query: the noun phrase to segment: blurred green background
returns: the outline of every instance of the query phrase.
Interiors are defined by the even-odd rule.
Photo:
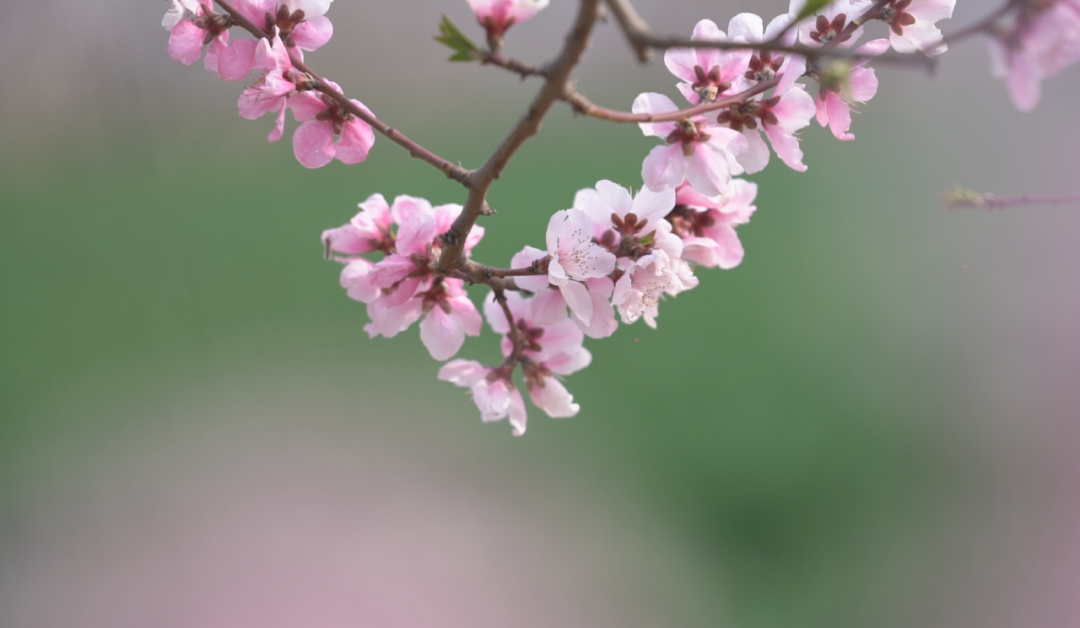
[[[803,132],[808,174],[789,172],[777,161],[759,177],[758,213],[740,231],[748,256],[737,270],[700,272],[702,286],[662,305],[658,331],[637,323],[590,347],[594,364],[565,381],[583,410],[572,420],[551,421],[531,407],[528,435],[514,440],[506,423],[484,426],[463,391],[441,381],[414,329],[392,340],[366,338],[366,312],[337,286],[338,265],[322,261],[318,234],[351,218],[358,202],[375,192],[462,203],[462,191],[380,137],[367,163],[308,171],[295,162],[288,141],[266,146],[271,120],[242,121],[233,108],[239,87],[167,59],[162,7],[54,0],[14,8],[0,28],[9,63],[0,73],[0,292],[0,626],[736,626],[741,627],[1080,626],[1080,511],[1078,507],[1078,207],[1025,207],[994,213],[943,213],[933,195],[953,181],[1000,194],[1077,192],[1076,70],[1051,81],[1035,114],[1019,115],[989,74],[982,42],[970,41],[944,57],[936,75],[882,68],[880,94],[855,119],[856,142],[839,143],[816,125]],[[476,167],[503,136],[536,88],[492,69],[441,63],[447,53],[430,40],[441,12],[476,36],[464,2],[339,3],[331,9],[336,39],[308,60],[390,123],[445,157]],[[477,259],[500,266],[525,244],[540,245],[549,215],[601,178],[640,186],[640,162],[653,143],[636,129],[576,118],[560,105],[495,186]],[[662,64],[635,66],[613,24],[601,26],[578,86],[599,103],[626,108],[640,91],[676,92]],[[722,23],[742,9],[778,14],[787,2],[641,2],[638,6],[659,31],[687,33],[702,16]],[[540,62],[561,38],[574,3],[558,1],[508,40],[510,53]],[[460,357],[493,360],[496,339],[487,329]],[[988,10],[961,0],[953,29]]]

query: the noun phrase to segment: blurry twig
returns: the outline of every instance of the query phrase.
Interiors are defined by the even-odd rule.
[[[1080,202],[1080,194],[1072,195],[1035,195],[1001,196],[993,194],[977,192],[953,183],[950,189],[937,195],[938,199],[943,203],[945,210],[968,208],[980,209],[989,211],[1017,205],[1063,204]]]

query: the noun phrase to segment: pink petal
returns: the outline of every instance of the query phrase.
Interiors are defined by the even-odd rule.
[[[803,156],[799,140],[795,135],[776,125],[767,125],[765,130],[773,149],[785,164],[797,172],[806,172],[807,166],[802,162]]]
[[[462,295],[448,300],[451,310],[451,315],[460,321],[467,336],[478,336],[481,331],[483,320],[479,312],[469,298],[462,291]]]
[[[744,169],[747,174],[753,174],[759,172],[765,168],[769,162],[770,154],[768,147],[763,140],[759,131],[751,129],[745,129],[742,135],[746,138],[748,145],[748,150],[741,155],[738,159],[739,163]]]
[[[433,358],[440,361],[446,360],[454,356],[464,343],[465,333],[462,321],[444,312],[441,307],[437,306],[430,310],[420,323],[420,333],[421,339]]]
[[[588,290],[584,284],[576,281],[571,281],[559,289],[574,316],[583,323],[587,325],[591,322],[593,311],[593,304]]]
[[[851,112],[848,104],[837,93],[830,92],[826,95],[825,104],[827,111],[828,123],[831,131],[837,139],[848,141],[856,138],[848,132],[851,124]]]
[[[322,100],[317,92],[309,91],[304,91],[297,94],[289,99],[289,107],[293,112],[294,118],[298,121],[306,121],[316,117],[320,113],[328,107]]]
[[[664,61],[667,68],[672,74],[681,79],[692,82],[696,79],[694,68],[698,62],[696,53],[693,49],[685,48],[675,48],[666,50],[664,57]]]
[[[638,218],[639,223],[647,219],[648,223],[645,229],[645,233],[650,232],[675,206],[675,190],[673,185],[657,191],[649,188],[641,189],[634,198],[631,207],[632,211]],[[609,274],[613,268],[607,272],[601,273],[603,275]]]
[[[561,290],[544,288],[536,292],[535,296],[530,301],[530,313],[534,322],[540,325],[554,325],[567,319],[567,304]]]
[[[392,254],[377,263],[372,272],[372,280],[378,287],[388,289],[401,282],[417,270],[416,265],[408,255]]]
[[[183,20],[174,26],[171,32],[168,45],[168,53],[171,58],[187,65],[191,65],[201,57],[206,31],[197,27],[192,20]]]
[[[683,153],[682,146],[677,144],[669,146],[657,146],[652,149],[644,161],[642,168],[642,177],[646,185],[655,192],[667,187],[674,187],[687,178],[687,159]]]
[[[343,268],[340,278],[341,286],[346,289],[348,297],[364,303],[370,303],[380,296],[380,291],[370,280],[371,261],[363,258],[356,258]]]
[[[1020,53],[1014,53],[1009,55],[1011,63],[1007,80],[1007,84],[1012,101],[1019,111],[1028,112],[1034,109],[1041,97],[1041,78],[1033,62],[1027,55]]]
[[[475,361],[460,359],[449,361],[438,370],[438,379],[450,382],[458,386],[471,388],[477,383],[485,378],[491,369],[490,369]]]
[[[608,277],[589,279],[586,285],[593,303],[593,314],[590,322],[586,325],[576,318],[574,320],[578,327],[582,330],[584,334],[592,338],[606,338],[613,334],[618,326],[613,307],[610,301],[614,287],[614,282]]]
[[[438,235],[437,226],[433,216],[425,212],[406,212],[401,223],[397,235],[396,248],[399,256],[426,255],[429,247]],[[395,201],[394,207],[398,208],[400,196]]]
[[[632,108],[632,113],[660,114],[678,111],[679,109],[670,98],[662,94],[654,93],[641,93],[634,101]],[[639,123],[639,127],[646,136],[665,138],[677,129],[677,124],[673,122],[660,122],[656,123]]]
[[[560,353],[545,361],[544,366],[557,375],[569,375],[582,369],[588,366],[591,362],[592,357],[590,352],[584,348],[580,348],[579,350],[566,353]]]
[[[220,78],[230,81],[238,81],[244,79],[254,66],[257,42],[250,39],[237,39],[221,52],[218,63],[218,73]]]
[[[305,50],[313,51],[323,46],[332,38],[333,28],[329,19],[323,16],[312,19],[310,17],[296,27],[291,34],[292,41],[299,47]]]
[[[511,402],[509,412],[509,422],[513,429],[513,436],[521,436],[526,432],[527,414],[522,395],[515,385],[510,388],[510,394]]]
[[[553,377],[549,377],[542,380],[543,386],[529,386],[530,397],[534,404],[553,418],[567,418],[575,416],[580,411],[580,405],[573,403],[573,397],[559,381]]]
[[[298,127],[294,134],[293,139],[294,154],[300,163],[308,168],[317,168],[327,165],[334,157],[335,153],[333,128],[331,123],[327,121],[308,120]]]
[[[777,117],[779,126],[790,132],[794,132],[809,125],[815,114],[815,106],[813,98],[804,90],[803,85],[784,93],[778,104],[770,110]]]
[[[285,121],[286,104],[284,98],[280,102],[280,107],[278,115],[276,119],[275,124],[268,136],[268,142],[272,143],[278,141],[282,137]]]
[[[257,26],[261,27],[265,27],[265,16],[267,13],[274,14],[277,8],[277,4],[276,0],[235,0],[234,7]]]
[[[346,164],[356,164],[365,160],[375,140],[374,132],[370,126],[358,118],[354,118],[346,122],[336,146],[336,158]]]
[[[728,26],[728,37],[734,39],[741,36],[746,42],[759,42],[763,41],[764,25],[762,18],[756,14],[748,13],[740,13],[731,19]]]
[[[517,269],[530,267],[533,262],[547,256],[547,252],[527,245],[523,250],[518,253],[512,258],[511,267]],[[517,286],[525,290],[532,292],[538,292],[546,289],[548,285],[548,279],[546,275],[538,275],[534,276],[525,276],[515,277],[514,280]]]

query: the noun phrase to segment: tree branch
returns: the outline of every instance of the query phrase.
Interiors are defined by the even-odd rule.
[[[649,25],[636,11],[629,0],[606,0],[607,5],[615,17],[629,44],[634,51],[640,63],[644,64],[650,61],[652,56],[650,46],[639,38],[649,33]]]
[[[678,111],[658,114],[632,113],[605,108],[594,104],[584,96],[572,89],[562,98],[579,114],[620,123],[650,123],[679,121],[709,112],[739,105],[752,96],[762,93],[776,86],[781,80],[777,77],[758,84],[740,93],[711,102],[706,102]]]
[[[445,245],[438,264],[439,271],[444,272],[456,268],[471,276],[478,272],[478,266],[468,260],[464,254],[465,241],[481,212],[488,191],[514,154],[526,140],[538,132],[543,118],[556,100],[566,93],[572,71],[580,61],[589,42],[591,33],[597,19],[600,0],[580,0],[578,14],[559,55],[548,67],[545,83],[528,108],[508,135],[481,167],[471,173],[465,182],[470,191],[463,210],[443,238]]]
[[[485,51],[480,61],[483,64],[495,65],[517,74],[523,79],[534,76],[545,77],[547,73],[545,68],[532,65],[510,58],[505,57],[501,52],[491,51]]]
[[[292,65],[312,78],[314,89],[329,96],[353,115],[359,118],[392,141],[408,150],[411,156],[419,159],[437,168],[448,177],[461,183],[468,188],[471,171],[440,157],[356,105],[342,93],[335,89],[323,78],[310,69],[294,52],[290,51],[289,55]],[[259,39],[272,36],[254,24],[225,0],[215,0],[216,4],[229,14],[235,24],[243,28]]]

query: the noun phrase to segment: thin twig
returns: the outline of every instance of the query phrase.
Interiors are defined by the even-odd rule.
[[[399,131],[383,122],[354,103],[312,70],[293,52],[289,51],[290,61],[296,69],[310,76],[315,84],[314,89],[327,95],[344,108],[395,143],[407,149],[411,155],[437,168],[448,177],[469,187],[470,171],[439,156],[407,137]],[[225,0],[215,0],[216,4],[229,14],[235,24],[243,28],[259,39],[271,36],[249,20]]]
[[[776,86],[781,80],[777,77],[758,84],[740,93],[711,102],[704,102],[694,106],[673,112],[653,114],[649,113],[632,113],[605,108],[594,104],[581,94],[572,90],[562,97],[579,114],[620,123],[651,123],[680,121],[709,112],[739,105],[751,97],[764,92]]]
[[[946,210],[975,208],[973,209],[994,210],[1017,205],[1050,205],[1067,204],[1080,202],[1080,194],[1068,195],[1033,195],[1003,196],[987,193],[981,193],[953,184],[949,190],[938,195],[938,199],[944,204]]]
[[[493,65],[506,69],[521,76],[522,79],[535,76],[540,77],[546,76],[546,69],[506,57],[500,52],[487,51],[481,59],[481,63]]]
[[[638,39],[641,34],[647,34],[649,30],[648,24],[637,12],[628,0],[606,0],[607,5],[615,17],[629,44],[634,51],[640,63],[644,64],[651,60],[652,55],[650,46]]]
[[[509,366],[511,371],[520,359],[524,348],[523,339],[518,328],[508,304],[505,294],[505,288],[499,284],[492,284],[496,302],[498,302],[506,318],[508,324],[509,330],[508,334],[512,343],[512,350],[511,355],[507,357],[503,367]]]

